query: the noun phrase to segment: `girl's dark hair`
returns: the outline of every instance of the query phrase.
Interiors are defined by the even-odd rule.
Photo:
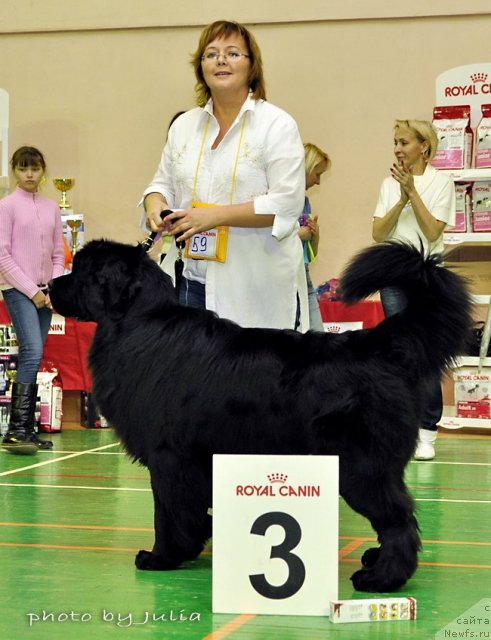
[[[18,167],[22,168],[30,166],[41,166],[45,171],[46,167],[46,163],[43,155],[37,148],[29,146],[22,146],[13,153],[11,160],[11,167],[13,171]]]

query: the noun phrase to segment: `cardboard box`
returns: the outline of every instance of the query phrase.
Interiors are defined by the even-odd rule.
[[[331,601],[330,606],[330,622],[337,623],[375,622],[388,621],[415,620],[417,615],[417,602],[415,598],[408,597],[382,598],[351,600],[341,600]]]
[[[445,261],[445,266],[470,280],[472,293],[479,295],[491,295],[491,246],[483,244],[467,244],[454,247],[448,248],[448,257]]]

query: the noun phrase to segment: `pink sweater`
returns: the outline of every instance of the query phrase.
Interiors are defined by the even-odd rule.
[[[0,200],[0,278],[2,282],[19,290],[31,299],[39,289],[38,284],[45,284],[64,273],[64,254],[60,210],[55,202],[37,193],[30,193],[18,187],[12,194]]]

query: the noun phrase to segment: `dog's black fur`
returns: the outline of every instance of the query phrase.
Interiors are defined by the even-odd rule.
[[[389,592],[403,585],[416,569],[420,541],[413,502],[403,481],[404,469],[413,454],[428,382],[438,377],[462,350],[470,325],[470,299],[463,280],[440,265],[441,256],[423,257],[418,250],[401,244],[380,244],[362,251],[346,269],[340,283],[345,302],[355,302],[388,285],[401,286],[408,298],[408,308],[372,329],[334,335],[311,332],[303,335],[295,331],[243,328],[208,311],[178,305],[170,278],[138,247],[98,239],[87,244],[74,258],[72,273],[52,281],[50,295],[54,308],[63,315],[99,323],[89,357],[95,395],[101,411],[118,432],[129,455],[149,468],[155,506],[155,542],[152,552],[140,551],[135,560],[139,569],[172,569],[198,556],[211,532],[212,454],[331,454],[340,456],[340,494],[353,509],[369,519],[381,546],[367,551],[361,559],[363,567],[351,576],[356,590]]]

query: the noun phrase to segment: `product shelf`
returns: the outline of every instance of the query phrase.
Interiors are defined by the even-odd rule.
[[[455,182],[480,181],[491,180],[491,168],[485,168],[481,169],[479,168],[473,168],[471,169],[440,169],[439,171],[452,177]]]
[[[457,417],[455,414],[455,409],[452,407],[444,407],[444,414],[438,424],[445,429],[454,430],[465,428],[491,429],[491,419],[481,418],[469,418]]]
[[[448,245],[465,244],[477,244],[475,245],[491,244],[491,232],[464,233],[446,232],[444,235],[444,244]]]

